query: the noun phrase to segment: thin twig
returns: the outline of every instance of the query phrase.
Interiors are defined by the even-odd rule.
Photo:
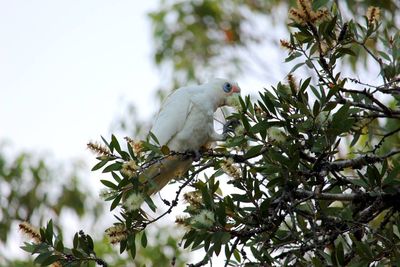
[[[359,194],[351,193],[344,194],[336,193],[320,193],[318,194],[312,191],[309,191],[301,189],[297,189],[295,192],[295,196],[297,197],[304,198],[312,198],[322,200],[329,200],[348,201],[352,201],[358,197],[360,197],[360,195]]]
[[[400,150],[394,150],[382,156],[370,155],[366,155],[358,157],[353,159],[345,160],[341,160],[333,162],[325,162],[322,171],[325,170],[333,171],[338,171],[342,170],[346,168],[359,169],[370,164],[373,164],[377,162],[380,162],[390,157],[400,153]]]
[[[171,203],[170,207],[163,213],[154,219],[147,222],[143,224],[143,228],[144,228],[148,225],[157,221],[166,215],[170,213],[171,213],[172,209],[177,205],[179,198],[180,195],[183,189],[184,188],[192,181],[197,174],[213,166],[214,162],[210,161],[202,167],[191,173],[190,177],[181,185],[180,185],[178,191],[177,189],[176,195],[174,199]]]
[[[375,144],[375,147],[372,152],[374,153],[383,143],[385,140],[387,138],[399,132],[400,132],[400,127],[384,135],[383,136],[382,138],[376,146]]]

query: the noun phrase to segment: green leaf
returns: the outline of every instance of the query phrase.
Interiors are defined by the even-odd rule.
[[[339,266],[344,266],[345,264],[345,260],[344,253],[343,244],[344,243],[340,242],[339,243],[335,248],[335,253],[337,262]]]
[[[329,101],[332,97],[333,96],[337,93],[339,92],[340,88],[340,87],[336,85],[332,88],[329,88],[329,90],[325,101]]]
[[[94,243],[92,238],[90,237],[92,236],[87,235],[86,236],[88,247],[89,250],[92,251],[94,250]]]
[[[110,145],[102,135],[101,138],[105,145],[111,150],[110,147]]]
[[[76,248],[74,249],[78,248],[79,242],[79,238],[78,233],[75,233],[73,240],[73,248]]]
[[[54,243],[54,249],[55,247],[56,251],[60,252],[63,252],[64,248],[64,246],[62,240],[58,237],[60,236],[57,236]]]
[[[302,53],[298,52],[294,52],[290,54],[285,60],[285,62],[289,62],[296,58],[300,57],[301,55],[302,57]]]
[[[254,146],[249,149],[244,156],[246,158],[251,158],[259,154],[261,150],[263,147],[263,145],[256,145],[258,146]]]
[[[119,175],[114,172],[111,172],[112,175],[116,182],[120,183],[122,180],[122,178],[118,176]]]
[[[313,10],[318,10],[319,8],[327,6],[327,5],[329,1],[330,0],[316,0],[312,1],[312,6]]]
[[[330,21],[329,20],[324,31],[324,34],[327,39],[328,39],[328,36],[330,36],[334,35],[334,30],[336,25],[337,17],[338,16],[334,16]]]
[[[42,266],[43,266],[43,263],[54,253],[50,251],[47,252],[41,253],[35,258],[34,263],[39,264]]]
[[[239,249],[235,249],[233,253],[234,257],[235,257],[236,261],[241,262],[241,256],[238,250]]]
[[[306,66],[310,69],[313,69],[314,67],[314,66],[311,60],[307,59],[305,62]]]
[[[217,221],[223,226],[225,226],[226,222],[226,211],[225,202],[221,202],[223,201],[219,202],[215,213],[216,215]]]
[[[274,97],[270,92],[266,91],[265,90],[264,94],[259,93],[263,101],[267,108],[268,108],[269,112],[274,113],[272,114],[276,115],[275,105],[273,101],[274,99]]]
[[[347,54],[351,56],[357,56],[357,55],[354,51],[349,48],[342,47],[336,50],[337,54],[338,57],[342,57],[343,55]]]
[[[153,140],[158,146],[159,144],[159,142],[156,136],[151,132],[149,132],[149,136],[150,140]]]
[[[219,237],[222,244],[226,244],[230,241],[231,237],[230,233],[226,232],[220,232],[222,233],[220,237]]]
[[[128,248],[132,259],[135,259],[136,255],[136,248],[135,239],[135,235],[133,234],[134,235],[129,235],[127,240],[128,246],[127,246]]]
[[[359,139],[361,133],[359,131],[355,133],[354,134],[353,138],[350,144],[350,147],[352,147],[356,144]]]
[[[46,242],[46,235],[45,228],[40,227],[42,228],[40,228],[40,233],[41,241]]]
[[[33,243],[32,244],[27,242],[24,242],[24,246],[19,247],[23,250],[32,254],[34,254],[34,253],[36,250],[37,245]]]
[[[381,185],[381,176],[377,168],[373,165],[369,165],[367,168],[367,176],[369,181],[372,186],[376,185],[380,187]]]
[[[113,201],[110,207],[110,211],[114,210],[118,205],[119,204],[123,194],[122,193],[118,195]]]
[[[113,171],[117,171],[121,170],[122,166],[122,163],[118,162],[116,162],[106,167],[102,172],[105,173]]]
[[[220,240],[218,239],[214,241],[214,244],[212,248],[217,256],[220,254],[221,248],[222,245]]]
[[[111,138],[110,147],[111,152],[113,152],[114,148],[119,154],[121,152],[121,148],[118,141],[116,137],[112,134]]]
[[[46,230],[46,238],[47,242],[51,245],[53,244],[53,224],[52,220],[50,220],[47,225]]]
[[[382,51],[378,51],[379,55],[383,58],[388,61],[391,61],[391,59],[386,53]]]
[[[61,259],[62,257],[59,255],[52,255],[48,257],[44,260],[43,261],[41,264],[43,266],[48,266],[57,261]]]
[[[307,78],[301,85],[300,92],[304,92],[310,83],[311,79],[311,77]]]
[[[196,235],[196,231],[192,230],[188,232],[184,235],[183,240],[185,240],[185,242],[183,248],[185,249],[189,247],[193,242],[197,234]]]
[[[250,131],[254,134],[260,133],[261,136],[265,136],[266,134],[266,130],[269,125],[266,121],[262,121],[258,123],[257,123],[253,126],[251,127]]]
[[[74,247],[71,251],[74,256],[78,258],[82,258],[86,257],[86,253],[85,253],[81,250],[78,248],[75,249]]]
[[[322,110],[325,111],[330,111],[334,109],[337,105],[337,103],[333,102],[327,102],[325,105],[324,109]]]
[[[324,265],[321,260],[317,257],[313,257],[312,260],[312,266],[317,267],[324,267]]]
[[[341,133],[349,131],[352,127],[353,125],[354,119],[349,119],[349,110],[350,106],[349,104],[345,104],[334,114],[332,118],[331,129],[335,131],[332,133],[337,135]]]
[[[264,261],[263,257],[262,257],[261,253],[255,246],[251,246],[250,249],[251,251],[253,256],[258,260],[262,262]]]
[[[107,180],[102,180],[104,179],[100,180],[101,183],[107,187],[111,188],[115,190],[119,189],[118,188],[118,186],[111,182]]]
[[[148,205],[153,212],[155,212],[157,208],[157,207],[154,203],[152,199],[152,198],[147,195],[143,196],[145,197],[145,201],[147,205]]]
[[[101,161],[94,166],[91,170],[91,171],[95,171],[101,168],[109,162],[109,160],[104,160],[102,161]]]
[[[146,248],[147,246],[147,238],[146,233],[144,230],[142,233],[141,239],[141,243],[142,247]]]
[[[127,242],[126,240],[122,240],[120,243],[120,254],[122,254],[127,248]]]
[[[310,85],[310,87],[313,93],[319,101],[320,99],[321,101],[322,96],[321,98],[321,95],[317,89],[318,88],[313,87],[315,86]],[[320,90],[323,91],[322,87]]]
[[[313,107],[313,115],[314,117],[318,116],[318,115],[320,111],[320,104],[318,100],[315,100]]]
[[[206,186],[202,186],[201,189],[202,196],[203,202],[206,208],[210,209],[211,210],[212,210],[213,202],[207,187]]]
[[[289,72],[289,74],[294,72],[299,68],[305,64],[305,62],[303,62],[296,64]]]
[[[356,250],[360,256],[369,260],[372,260],[374,256],[370,248],[367,244],[363,242],[355,241],[356,246]]]
[[[46,243],[42,242],[44,243],[34,244],[34,251],[32,251],[32,254],[41,253],[43,253],[49,251],[50,246]]]

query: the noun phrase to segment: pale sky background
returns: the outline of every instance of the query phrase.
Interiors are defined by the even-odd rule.
[[[120,102],[122,97],[125,103],[132,102],[138,106],[139,115],[146,116],[157,108],[157,102],[151,100],[153,90],[158,83],[157,72],[151,61],[151,27],[145,14],[155,7],[155,1],[7,1],[1,0],[0,8],[0,140],[10,140],[14,149],[49,151],[61,159],[88,155],[85,146],[88,140],[108,134],[112,120],[121,108]]]

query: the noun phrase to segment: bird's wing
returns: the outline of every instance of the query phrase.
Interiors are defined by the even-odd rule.
[[[162,145],[168,145],[175,135],[180,132],[183,128],[193,106],[191,102],[191,90],[188,88],[180,88],[168,96],[158,114],[155,120],[151,131],[157,138],[161,146]]]
[[[147,194],[151,195],[158,192],[165,186],[173,179],[179,179],[184,176],[191,166],[193,160],[182,155],[175,155],[173,156],[169,156],[157,162],[151,166],[147,169],[141,174],[139,179],[143,182],[147,180],[149,184],[148,187]]]

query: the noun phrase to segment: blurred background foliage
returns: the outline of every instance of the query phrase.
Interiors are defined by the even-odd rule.
[[[273,69],[284,69],[282,62],[271,62],[268,55],[259,53],[264,46],[273,46],[278,52],[279,40],[289,35],[286,27],[288,22],[287,11],[296,2],[277,0],[269,1],[248,0],[244,1],[210,0],[168,1],[160,0],[158,9],[148,15],[153,25],[154,47],[154,61],[160,69],[160,87],[157,92],[160,100],[173,88],[191,81],[201,81],[210,76],[229,76],[252,75],[257,72],[266,73]],[[0,222],[0,248],[17,245],[7,242],[13,234],[17,222],[27,220],[36,225],[44,225],[49,218],[53,219],[55,225],[62,225],[61,221],[63,210],[68,209],[80,218],[87,217],[94,221],[98,220],[102,213],[106,213],[93,194],[81,181],[87,178],[80,175],[81,166],[70,163],[59,164],[33,153],[22,152],[17,155],[8,153],[2,148],[0,152],[0,199],[1,203]],[[388,36],[398,31],[399,15],[399,4],[398,0],[372,1],[358,1],[354,0],[336,1],[315,0],[312,5],[319,6],[334,2],[341,10],[346,19],[360,19],[370,5],[381,7],[384,14],[380,21],[382,28],[386,29]],[[127,105],[126,115],[116,119],[115,127],[132,136],[143,134],[148,128],[148,122],[136,121],[132,122],[135,113],[133,106]],[[98,256],[109,260],[111,266],[127,266],[129,259],[120,256],[107,242],[100,240],[96,242]],[[170,260],[156,258],[166,243],[171,243],[171,237],[162,239],[159,234],[154,234],[154,240],[165,240],[155,247],[149,247],[140,254],[144,259],[138,258],[137,264],[148,263],[153,260],[166,263]],[[363,72],[368,72],[371,65],[367,59],[366,52],[356,51],[358,56],[345,58],[354,73],[358,71],[357,66],[362,66]],[[28,266],[34,264],[29,260],[15,259],[0,249],[0,265],[9,266]],[[386,151],[400,141],[398,136],[392,136],[391,141],[384,144]],[[399,126],[392,120],[388,120],[386,132]],[[375,52],[379,48],[373,40],[365,44]],[[372,123],[367,127],[378,127]],[[276,33],[282,30],[282,35]],[[63,229],[57,229],[61,234]]]
[[[279,45],[279,39],[288,34],[287,24],[288,20],[287,11],[296,4],[295,0],[288,1],[276,0],[269,1],[265,0],[227,1],[207,0],[199,1],[160,1],[160,9],[150,14],[153,25],[153,33],[155,46],[154,61],[167,73],[162,85],[166,89],[171,89],[192,80],[201,81],[210,73],[228,75],[235,75],[245,70],[247,76],[253,74],[247,70],[253,70],[255,65],[265,73],[276,68],[282,62],[271,62],[268,55],[259,53],[263,46],[270,45],[278,49]],[[398,29],[395,22],[399,19],[398,9],[400,4],[397,0],[375,1],[357,1],[353,0],[337,1],[315,0],[313,4],[314,8],[334,2],[342,12],[344,19],[360,19],[366,12],[369,6],[379,6],[384,13],[381,22],[383,27],[391,34]],[[366,54],[362,53],[357,60],[366,59]],[[363,60],[364,66],[368,67],[367,61]],[[368,45],[374,46],[374,42]]]
[[[0,246],[4,246],[9,238],[16,235],[16,225],[22,221],[29,221],[33,224],[38,225],[44,225],[51,217],[55,221],[56,225],[62,225],[61,219],[62,212],[67,209],[81,218],[89,211],[93,221],[97,219],[102,211],[100,202],[96,200],[87,187],[83,185],[79,172],[82,168],[77,164],[69,166],[70,171],[66,170],[65,166],[59,166],[56,162],[51,162],[50,157],[43,157],[32,153],[24,152],[15,155],[6,152],[7,148],[4,144],[0,150],[0,199],[1,203],[0,222]],[[0,264],[5,265],[9,261],[8,256],[3,249],[0,252]]]

